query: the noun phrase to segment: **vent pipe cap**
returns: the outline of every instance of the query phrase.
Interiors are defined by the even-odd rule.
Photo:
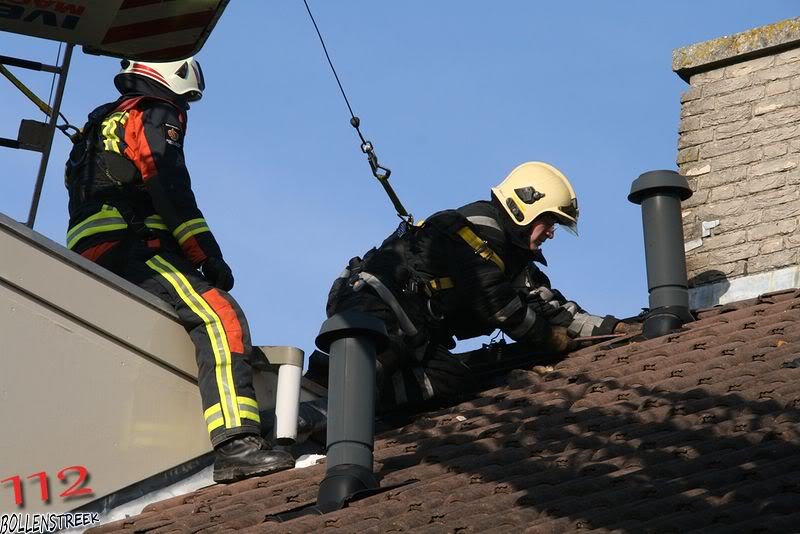
[[[641,174],[632,184],[628,199],[631,203],[641,204],[644,199],[657,194],[675,194],[683,201],[691,197],[693,193],[685,177],[674,171],[670,170],[657,170]]]
[[[367,337],[375,343],[376,353],[382,352],[388,346],[388,336],[385,324],[381,320],[366,314],[357,312],[344,312],[335,315],[324,322],[315,341],[316,346],[323,352],[329,353],[331,344],[338,339],[354,337]]]

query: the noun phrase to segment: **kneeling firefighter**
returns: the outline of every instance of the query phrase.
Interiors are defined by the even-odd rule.
[[[185,162],[183,148],[189,102],[200,101],[205,85],[199,62],[190,58],[176,62],[150,63],[124,60],[114,82],[121,95],[116,101],[99,106],[91,114],[70,155],[66,168],[70,220],[67,236],[67,247],[130,281],[172,305],[196,347],[199,384],[205,420],[215,452],[214,481],[226,482],[294,467],[294,459],[288,452],[272,450],[260,435],[258,406],[252,382],[251,343],[247,321],[237,302],[228,294],[235,280],[217,242],[196,203]]]
[[[438,212],[416,227],[403,223],[379,248],[370,250],[363,258],[353,258],[329,292],[327,316],[354,310],[377,317],[385,323],[389,336],[389,347],[377,355],[377,388],[380,409],[432,398],[455,402],[470,392],[473,382],[469,368],[449,352],[455,347],[454,336],[461,340],[489,334],[497,328],[516,341],[532,344],[542,351],[565,353],[577,347],[574,338],[614,333],[626,326],[613,317],[590,315],[555,289],[534,262],[546,265],[540,246],[553,237],[556,223],[577,233],[578,211],[576,195],[568,179],[556,168],[543,162],[528,162],[517,167],[492,191],[491,200],[474,202],[457,209]]]

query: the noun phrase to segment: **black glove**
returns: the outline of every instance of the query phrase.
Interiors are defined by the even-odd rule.
[[[234,279],[232,271],[226,262],[220,257],[209,257],[202,265],[201,269],[203,274],[210,283],[214,286],[225,291],[230,291],[234,285]]]
[[[538,315],[545,317],[551,325],[558,326],[569,326],[573,320],[574,315],[582,310],[576,302],[568,301],[558,290],[543,286],[531,289],[527,296],[527,304],[534,309]]]

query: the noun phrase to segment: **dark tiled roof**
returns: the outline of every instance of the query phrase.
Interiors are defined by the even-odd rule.
[[[349,508],[323,516],[306,516],[284,523],[267,522],[268,517],[315,501],[325,465],[280,473],[227,486],[215,486],[148,506],[139,516],[97,528],[91,532],[205,532],[246,531],[314,532],[325,530],[348,532],[567,532],[586,530],[630,532],[800,532],[800,291],[788,291],[700,312],[700,319],[677,334],[614,348],[606,344],[582,350],[548,370],[510,372],[507,385],[485,392],[470,402],[417,417],[410,425],[381,434],[375,444],[376,469],[383,477],[383,486],[416,478],[417,482],[353,503]]]

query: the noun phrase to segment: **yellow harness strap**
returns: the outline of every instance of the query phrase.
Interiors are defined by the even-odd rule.
[[[483,259],[494,262],[504,273],[505,267],[503,260],[492,250],[488,247],[488,243],[476,235],[469,227],[466,226],[457,231],[458,235],[472,247],[476,254],[480,255]]]
[[[441,277],[443,278],[433,279],[428,282],[430,288],[435,291],[449,289],[455,287],[453,280],[449,277]]]

